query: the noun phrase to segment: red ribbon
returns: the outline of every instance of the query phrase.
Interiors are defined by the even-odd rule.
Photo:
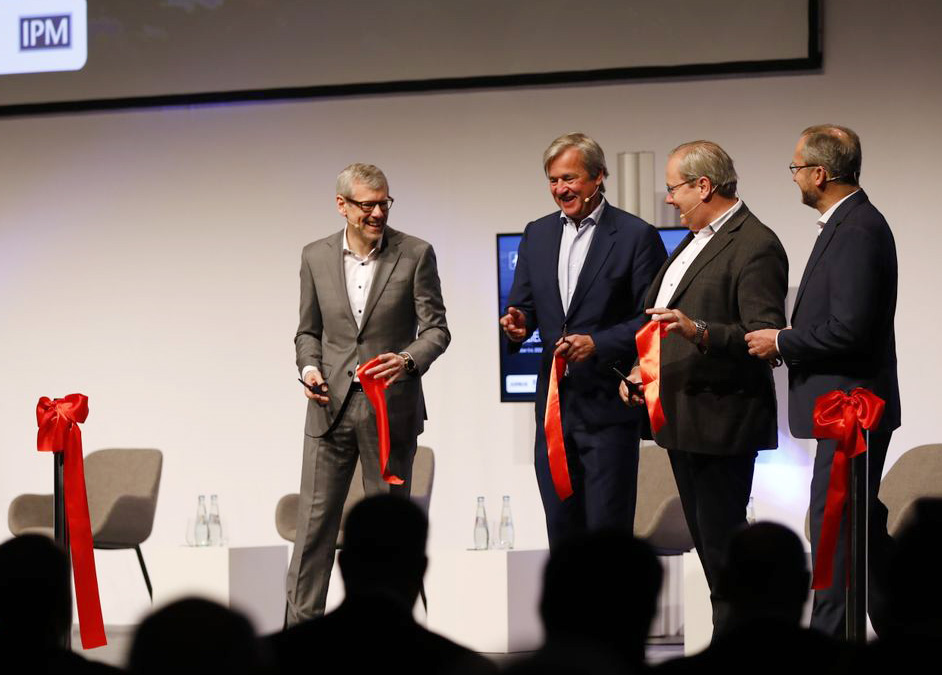
[[[38,427],[37,448],[40,452],[64,452],[64,495],[81,638],[83,648],[88,649],[107,645],[101,610],[84,474],[81,434],[79,424],[86,420],[88,413],[88,398],[81,394],[73,394],[60,399],[39,398],[36,411]]]
[[[815,561],[812,583],[812,588],[818,590],[829,588],[833,580],[833,559],[836,548],[842,512],[847,499],[849,471],[849,460],[865,452],[867,448],[861,429],[871,429],[877,426],[883,414],[885,402],[869,390],[857,387],[848,394],[839,389],[823,395],[816,400],[813,412],[813,436],[818,439],[837,439],[837,445],[833,458],[826,502]]]
[[[549,468],[555,490],[560,500],[565,500],[573,494],[566,455],[562,428],[558,384],[566,369],[566,359],[562,356],[554,356],[551,368],[544,419],[544,429],[547,448]]]
[[[639,356],[640,372],[643,386],[644,396],[650,420],[652,431],[656,433],[665,425],[666,419],[661,404],[659,396],[660,362],[660,341],[667,336],[666,322],[650,321],[637,331],[635,338]]]
[[[389,386],[388,379],[378,379],[366,373],[367,370],[382,364],[380,357],[376,357],[357,368],[357,373],[365,394],[375,410],[379,445],[380,468],[383,480],[391,485],[401,485],[405,482],[388,470],[388,461],[390,453],[390,443],[388,415],[384,391]]]

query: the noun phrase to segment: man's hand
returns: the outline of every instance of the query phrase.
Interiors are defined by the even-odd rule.
[[[687,340],[692,342],[696,336],[697,330],[696,323],[678,309],[658,308],[652,308],[645,310],[652,320],[667,324],[666,332],[675,333]]]
[[[591,336],[587,335],[572,334],[570,335],[565,335],[557,341],[554,356],[563,356],[568,362],[577,363],[583,361],[591,357],[596,351],[595,344]]]
[[[513,307],[508,307],[507,314],[501,317],[499,321],[501,328],[508,339],[514,342],[523,342],[526,338],[526,318],[523,312]]]
[[[776,347],[776,337],[780,331],[776,329],[762,329],[745,334],[745,338],[748,348],[748,353],[764,360],[773,361],[779,357],[779,353]]]
[[[319,370],[319,369],[315,368],[309,371],[303,378],[304,382],[310,385],[317,385],[326,384]],[[313,400],[319,405],[323,406],[327,405],[329,399],[327,395],[315,394],[306,387],[304,387],[303,390],[306,397]]]
[[[619,394],[624,403],[630,407],[634,407],[646,403],[643,397],[631,392],[623,379],[619,387]],[[637,366],[632,369],[627,378],[630,382],[636,383],[643,394],[644,385],[642,383],[640,372],[640,367]]]
[[[387,384],[392,384],[405,370],[405,358],[395,353],[385,353],[378,356],[380,363],[365,371],[366,374],[378,379],[383,379],[387,380]]]

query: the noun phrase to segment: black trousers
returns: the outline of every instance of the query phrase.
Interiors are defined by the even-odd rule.
[[[730,539],[735,532],[746,525],[746,512],[752,487],[756,452],[724,456],[668,449],[668,452],[687,524],[691,534],[710,589],[713,609],[714,634],[721,633],[725,628],[727,609],[723,598],[717,588],[718,575],[725,564],[726,550]]]
[[[545,435],[542,423],[537,424],[535,444],[535,470],[545,513],[548,537],[551,549],[568,536],[590,530],[613,528],[632,530],[636,503],[640,424],[611,425],[592,428],[581,426],[567,427],[564,411],[564,439],[573,493],[566,501],[560,500],[555,490],[549,468]]]
[[[887,531],[887,509],[877,497],[892,431],[870,433],[870,442],[867,454],[869,470],[868,589],[868,603],[871,622],[878,635],[884,630],[887,620],[886,610],[887,600],[885,586],[889,563],[893,552],[894,543]],[[811,627],[833,637],[843,638],[845,634],[845,610],[848,551],[849,539],[847,535],[847,513],[845,508],[834,558],[832,586],[827,589],[815,591],[811,621]],[[832,463],[837,441],[828,439],[818,441],[811,484],[810,503],[810,519],[813,560],[816,558],[822,520],[826,501]]]

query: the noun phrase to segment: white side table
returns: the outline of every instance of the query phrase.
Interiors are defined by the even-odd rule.
[[[538,609],[545,563],[549,554],[547,550],[441,550],[430,551],[425,583],[428,602],[427,627],[479,653],[504,653],[535,650],[542,644],[543,638]]]
[[[167,547],[153,546],[148,549],[147,563],[153,583],[155,608],[162,606],[188,596],[196,596],[212,600],[246,614],[260,635],[282,630],[285,613],[285,580],[287,568],[287,545],[252,547],[191,547],[183,546]]]

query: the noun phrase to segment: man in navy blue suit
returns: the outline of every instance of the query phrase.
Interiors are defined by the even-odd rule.
[[[649,285],[667,255],[655,228],[606,202],[604,179],[609,175],[601,147],[585,134],[573,133],[557,138],[543,154],[543,164],[553,198],[560,210],[528,224],[519,246],[515,277],[501,325],[513,351],[538,328],[544,345],[536,395],[535,469],[546,516],[549,541],[552,547],[569,534],[608,527],[629,528],[633,526],[637,480],[638,452],[642,411],[625,408],[618,396],[618,379],[611,367],[619,361],[628,368],[636,358],[635,333],[645,321],[642,304]],[[564,356],[568,365],[558,387],[565,453],[573,492],[566,500],[558,497],[550,471],[544,425],[549,376],[554,355]]]
[[[799,186],[803,203],[822,214],[817,221],[818,235],[798,288],[789,328],[782,330],[759,330],[745,335],[750,354],[770,360],[780,356],[789,367],[789,421],[792,434],[799,438],[812,438],[813,408],[818,397],[836,389],[868,388],[887,403],[879,428],[871,432],[868,452],[870,517],[868,541],[870,619],[878,634],[886,627],[886,599],[884,580],[893,544],[887,532],[887,510],[877,497],[891,432],[900,426],[900,406],[894,324],[897,295],[897,260],[894,238],[886,221],[859,186],[861,152],[859,136],[848,128],[830,124],[810,127],[802,132],[790,167],[794,182]],[[815,592],[811,626],[838,638],[845,633],[846,521],[837,543],[831,588]],[[836,440],[818,440],[811,487],[810,515],[813,552],[816,556]]]

